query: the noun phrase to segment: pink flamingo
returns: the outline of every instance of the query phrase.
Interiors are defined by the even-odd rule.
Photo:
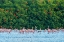
[[[48,33],[48,34],[53,30],[49,29],[49,25],[48,27],[48,31],[47,29]]]
[[[20,30],[20,33],[23,33],[27,30],[23,28],[24,29]]]
[[[56,29],[52,29],[52,33],[54,32],[58,32],[57,31]]]

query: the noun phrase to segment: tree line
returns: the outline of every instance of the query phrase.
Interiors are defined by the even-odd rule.
[[[36,25],[38,30],[39,29],[41,28],[42,29],[46,29],[48,26],[52,29],[53,28],[57,29],[57,27],[60,28],[60,27],[64,27],[64,0],[0,0],[0,27],[9,28],[16,29],[14,28],[21,29],[19,28],[23,29],[20,27],[25,27],[27,30],[27,28],[31,28],[34,27],[34,29]]]

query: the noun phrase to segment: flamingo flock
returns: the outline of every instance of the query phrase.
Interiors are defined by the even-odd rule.
[[[32,29],[29,29],[25,30],[27,29],[23,29],[18,32],[22,33],[26,32],[27,33],[31,32],[34,33],[36,31]]]
[[[57,32],[59,31],[55,29],[52,29],[52,30],[48,28],[47,32],[48,30],[48,34],[52,32],[52,33]]]
[[[34,33],[35,31],[40,32],[42,32],[41,27],[40,30],[33,30],[33,28],[31,29],[26,29],[24,28],[20,30],[16,29],[15,30],[15,31],[19,31],[19,33],[25,33],[23,32],[28,33]],[[64,32],[64,29],[57,29],[59,30],[55,29],[50,29],[48,26],[48,29],[45,29],[44,32],[48,32],[48,34],[51,33],[57,32],[61,31]],[[4,29],[6,28],[2,29],[1,27],[0,32],[8,32],[8,33],[12,32],[12,29]]]
[[[9,33],[13,30],[9,29],[0,29],[0,32],[9,32]]]

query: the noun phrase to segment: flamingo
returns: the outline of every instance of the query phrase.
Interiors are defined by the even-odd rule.
[[[47,32],[48,30],[48,35],[51,31],[52,33],[52,30],[48,28]]]
[[[23,33],[27,30],[23,28],[24,29],[20,30],[20,33]]]
[[[52,33],[54,32],[58,32],[57,31],[56,29],[52,29]]]

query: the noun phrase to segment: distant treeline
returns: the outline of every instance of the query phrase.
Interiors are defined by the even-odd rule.
[[[0,27],[9,28],[16,29],[14,28],[21,29],[19,28],[23,29],[20,27],[25,27],[27,30],[27,28],[31,28],[36,26],[38,30],[39,29],[41,28],[42,29],[46,29],[48,26],[52,29],[53,28],[57,29],[61,27],[64,27],[64,0],[0,0]]]

